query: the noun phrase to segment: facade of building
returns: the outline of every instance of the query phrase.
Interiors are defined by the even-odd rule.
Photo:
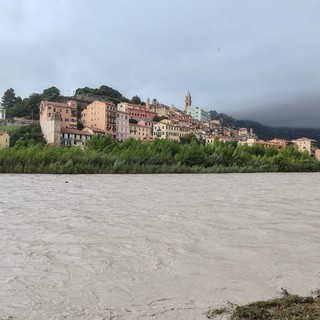
[[[163,139],[168,139],[173,140],[180,141],[180,138],[192,132],[191,128],[186,126],[182,126],[178,124],[177,124],[170,120],[165,119],[158,122],[160,123],[155,123],[153,126],[153,136],[154,138]]]
[[[0,106],[0,120],[5,120],[5,117],[6,113],[4,108]]]
[[[143,120],[140,120],[137,124],[131,123],[129,125],[130,130],[129,133],[129,137],[130,137],[143,141],[150,141],[151,138],[152,140],[152,127],[151,122],[147,122]]]
[[[243,136],[248,136],[248,129],[246,128],[239,128],[238,133],[238,134],[240,137]]]
[[[106,101],[95,101],[88,105],[81,113],[81,118],[82,122],[85,127],[96,128],[100,129],[104,131],[115,139],[116,139],[116,106],[112,102]]]
[[[147,106],[140,105],[127,103],[119,103],[117,107],[118,110],[129,114],[131,120],[132,119],[139,119],[147,121],[152,121],[155,116],[157,115],[156,113],[149,110],[148,112],[147,107]]]
[[[129,138],[130,131],[129,122],[129,114],[121,111],[117,110],[116,115],[116,126],[117,138],[115,138],[119,141],[123,141]]]
[[[151,106],[151,111],[155,113],[160,117],[169,117],[170,113],[170,109],[169,107],[162,104],[157,103],[157,104]]]
[[[61,121],[61,128],[72,128],[77,129],[77,101],[71,100],[66,103],[62,103],[47,101],[41,101],[40,106],[40,122],[51,118],[55,118],[56,115],[60,115]]]
[[[290,142],[284,139],[278,139],[276,138],[271,140],[270,139],[269,143],[274,144],[276,146],[280,146],[282,148],[286,148],[287,145],[291,144]]]
[[[298,150],[302,152],[307,151],[310,155],[314,155],[315,154],[315,150],[318,149],[317,145],[317,141],[315,140],[304,137],[298,139],[292,140],[293,144],[297,146]]]
[[[4,131],[0,131],[0,148],[9,148],[10,144],[10,137],[8,133]]]
[[[70,147],[73,146],[77,146],[83,148],[85,145],[87,140],[91,139],[92,134],[84,130],[71,129],[67,128],[61,128],[60,139],[60,143],[62,146],[66,146]]]
[[[211,120],[210,115],[209,113],[202,109],[198,107],[192,105],[187,107],[187,114],[191,116],[192,118],[202,122],[208,122]]]

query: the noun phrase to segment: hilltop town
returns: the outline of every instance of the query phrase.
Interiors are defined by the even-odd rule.
[[[57,101],[41,100],[39,106],[39,120],[34,120],[14,117],[14,121],[6,121],[6,108],[1,103],[0,112],[0,121],[9,126],[13,123],[23,125],[27,125],[31,123],[39,123],[47,144],[70,147],[77,146],[82,148],[86,146],[87,141],[96,135],[107,135],[116,141],[123,141],[131,138],[146,142],[150,142],[156,139],[165,139],[179,141],[191,134],[203,143],[210,144],[216,139],[223,142],[235,141],[240,145],[245,145],[249,146],[260,145],[266,148],[285,148],[292,145],[297,146],[298,150],[307,152],[311,155],[320,159],[320,153],[316,140],[305,137],[301,137],[290,141],[285,139],[274,138],[268,141],[259,139],[252,128],[241,127],[237,128],[225,125],[223,119],[212,119],[210,113],[201,108],[194,105],[190,91],[186,93],[184,109],[180,110],[173,105],[169,106],[159,102],[155,99],[146,98],[144,103],[137,95],[131,100],[124,98],[119,101],[113,97],[108,98],[95,95],[95,91],[88,94],[88,90],[79,90],[75,96],[68,99],[64,98]],[[5,147],[10,147],[10,137],[6,131],[0,130],[0,146]],[[103,86],[109,90],[114,90],[118,99],[118,92],[109,87]]]

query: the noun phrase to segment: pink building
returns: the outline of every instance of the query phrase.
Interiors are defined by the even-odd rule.
[[[41,101],[40,106],[40,122],[48,119],[52,119],[59,114],[61,118],[61,128],[77,128],[77,102],[72,100],[71,100],[66,103],[53,102],[49,101]]]
[[[124,112],[128,113],[131,119],[134,118],[142,119],[143,120],[148,121],[152,121],[153,119],[157,114],[154,112],[148,111],[146,106],[134,104],[126,103],[119,103],[117,107],[118,110]]]

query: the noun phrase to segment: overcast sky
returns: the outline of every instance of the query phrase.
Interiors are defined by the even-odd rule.
[[[57,86],[66,96],[81,86],[98,87],[103,84],[113,87],[129,98],[136,94],[144,100],[148,96],[168,105],[174,104],[183,109],[186,92],[190,89],[193,104],[207,110],[215,109],[241,119],[257,120],[268,125],[320,127],[320,0],[95,0],[0,0],[0,96],[11,86],[22,98],[51,86]]]

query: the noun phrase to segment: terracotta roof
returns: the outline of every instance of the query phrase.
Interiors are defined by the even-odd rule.
[[[94,132],[102,133],[106,133],[107,132],[99,128],[88,127],[84,127],[87,128],[93,131]]]
[[[0,131],[0,135],[3,135],[8,133],[4,131]]]
[[[91,136],[92,134],[88,132],[81,130],[66,128],[61,128],[61,132],[64,133],[78,134]]]
[[[306,137],[303,137],[298,139],[294,139],[291,141],[307,141],[318,142],[316,140],[310,139]]]
[[[49,105],[63,107],[69,107],[67,104],[67,103],[56,102],[48,101],[40,101],[45,105]]]

